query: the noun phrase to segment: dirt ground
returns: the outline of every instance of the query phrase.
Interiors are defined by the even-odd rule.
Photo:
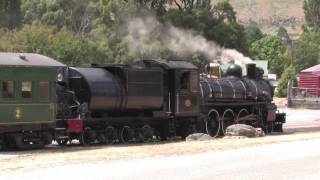
[[[220,151],[244,147],[248,147],[257,146],[265,144],[280,143],[305,140],[318,139],[320,138],[320,131],[318,132],[291,133],[277,134],[259,138],[218,138],[206,141],[185,142],[183,141],[171,141],[163,143],[159,142],[144,144],[114,145],[110,146],[102,146],[80,147],[76,146],[68,147],[61,147],[53,145],[43,150],[26,151],[16,152],[0,152],[0,172],[5,172],[26,171],[39,168],[48,168],[58,166],[62,164],[80,164],[83,162],[93,163],[98,162],[119,160],[148,158],[157,157],[164,157],[176,155],[183,155],[199,153]]]
[[[274,97],[273,99],[274,103],[279,107],[277,108],[285,108],[287,105],[287,99],[285,98]]]
[[[320,126],[319,117],[320,111],[296,110],[292,110],[288,116],[290,122],[285,125],[285,133],[275,134],[269,135],[265,137],[255,138],[239,138],[235,137],[231,138],[217,138],[206,141],[201,141],[187,142],[179,140],[172,140],[164,142],[153,142],[142,144],[111,145],[107,146],[99,146],[81,147],[77,145],[62,147],[55,145],[51,145],[46,148],[41,150],[10,152],[0,152],[0,178],[1,176],[1,172],[13,173],[18,171],[27,172],[30,170],[66,165],[80,164],[84,162],[91,163],[110,161],[126,160],[131,159],[139,159],[159,157],[165,157],[177,155],[184,155],[208,152],[214,152],[246,147],[261,146],[259,145],[269,144],[290,142],[316,139],[320,139]],[[279,107],[285,107],[286,100],[282,98],[275,98],[275,101]],[[313,115],[309,118],[305,113]],[[309,124],[309,126],[303,127],[301,125]],[[302,122],[299,121],[305,119],[307,119]]]

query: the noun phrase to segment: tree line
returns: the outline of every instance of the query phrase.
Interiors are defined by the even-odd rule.
[[[319,34],[320,0],[304,0],[305,22],[303,27],[304,33],[296,40],[291,40],[285,28],[280,27],[277,35],[263,34],[258,26],[243,26],[237,22],[236,13],[228,0],[224,0],[213,3],[209,0],[0,0],[0,51],[19,52],[30,52],[43,54],[58,60],[66,64],[73,65],[95,63],[125,63],[132,62],[136,57],[129,53],[127,31],[123,24],[132,17],[141,17],[154,16],[160,24],[170,24],[175,27],[191,31],[204,37],[209,41],[213,41],[222,47],[235,49],[254,59],[268,60],[271,72],[275,73],[280,77],[279,86],[279,95],[285,95],[286,81],[294,76],[303,69],[319,63],[320,33]],[[199,54],[182,57],[200,66],[211,60],[199,52]],[[159,58],[168,58],[177,56],[164,45],[159,45],[161,52]],[[154,39],[161,38],[161,34],[155,34]]]

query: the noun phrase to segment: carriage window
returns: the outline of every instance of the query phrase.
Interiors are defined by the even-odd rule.
[[[23,81],[21,85],[22,98],[31,98],[32,96],[32,82],[30,81]]]
[[[14,96],[14,82],[12,81],[3,81],[2,84],[2,97],[5,98],[13,98]]]
[[[183,90],[188,90],[190,86],[190,72],[186,72],[182,73],[182,74],[180,78],[180,86],[181,84],[180,89]]]
[[[49,82],[45,81],[40,81],[39,85],[40,97],[41,98],[45,99],[49,97]]]

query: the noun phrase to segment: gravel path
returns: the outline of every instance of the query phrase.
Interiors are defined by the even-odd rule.
[[[33,179],[67,179],[71,178],[76,179],[97,179],[128,180],[134,179],[145,180],[185,179],[189,180],[208,179],[243,179],[247,180],[266,179],[313,179],[315,180],[320,178],[320,174],[319,170],[320,164],[320,153],[316,147],[320,147],[320,139],[315,140],[301,141],[287,143],[263,145],[264,146],[242,148],[218,152],[211,152],[188,155],[176,155],[168,157],[162,157],[133,160],[103,161],[89,162],[83,162],[80,164],[62,164],[52,167],[34,169],[24,172],[20,171],[13,173],[4,172],[0,175],[4,179]]]

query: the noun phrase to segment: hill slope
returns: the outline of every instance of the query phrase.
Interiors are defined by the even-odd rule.
[[[279,27],[282,26],[286,28],[291,36],[298,36],[301,32],[301,25],[303,24],[304,20],[303,4],[303,0],[230,0],[230,2],[236,11],[237,13],[238,21],[242,24],[246,25],[255,24],[259,25],[263,30],[264,32],[269,33],[276,33]]]

